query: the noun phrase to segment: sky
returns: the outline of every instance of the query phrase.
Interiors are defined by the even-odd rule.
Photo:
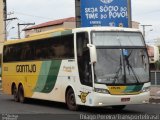
[[[17,20],[9,21],[7,23],[8,39],[12,39],[17,38],[17,23],[33,23],[37,24],[49,21],[60,19],[62,18],[73,17],[75,16],[75,0],[7,0],[7,8],[8,18],[14,18],[14,17],[18,18]],[[146,36],[147,42],[154,42],[155,38],[160,38],[160,0],[154,0],[150,1],[146,0],[131,0],[132,4],[132,20],[140,23],[140,25],[151,25],[153,26],[147,27],[146,28]],[[23,25],[21,29],[24,29],[25,25],[24,27]],[[140,26],[141,31],[143,27]]]

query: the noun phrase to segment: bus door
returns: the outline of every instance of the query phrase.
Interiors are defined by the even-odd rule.
[[[92,86],[92,79],[91,68],[90,59],[89,48],[87,47],[88,41],[88,34],[86,33],[78,33],[77,36],[77,58],[78,64],[79,76],[81,84],[87,86]]]
[[[88,33],[83,32],[81,33],[77,33],[76,39],[77,41],[77,60],[79,77],[81,85],[80,87],[78,86],[79,91],[76,92],[79,93],[79,97],[80,97],[82,103],[84,104],[88,104],[89,100],[88,99],[91,94],[90,95],[92,88],[92,76],[90,60],[89,47],[88,49],[87,45],[89,42],[88,37]]]

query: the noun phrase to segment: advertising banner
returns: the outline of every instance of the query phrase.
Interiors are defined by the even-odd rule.
[[[108,26],[125,27],[129,27],[129,18],[130,13],[127,11],[129,10],[128,5],[128,0],[81,0],[80,3],[80,9],[81,23],[81,27],[85,27],[100,26]]]

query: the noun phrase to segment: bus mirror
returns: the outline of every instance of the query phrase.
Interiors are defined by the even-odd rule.
[[[88,49],[89,47],[90,55],[91,63],[96,63],[97,61],[97,56],[96,49],[95,45],[89,44],[87,44]]]

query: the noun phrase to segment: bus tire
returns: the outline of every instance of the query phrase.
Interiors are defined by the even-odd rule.
[[[74,111],[78,110],[78,106],[77,106],[74,92],[72,88],[70,88],[67,90],[66,97],[66,102],[68,109]]]
[[[19,102],[18,93],[18,91],[16,85],[14,85],[12,91],[14,98],[15,103],[16,102]]]
[[[18,95],[19,101],[20,103],[24,103],[26,99],[24,95],[24,90],[22,85],[20,85],[18,89]]]
[[[119,105],[115,106],[112,106],[113,109],[122,110],[127,106],[125,105]]]

